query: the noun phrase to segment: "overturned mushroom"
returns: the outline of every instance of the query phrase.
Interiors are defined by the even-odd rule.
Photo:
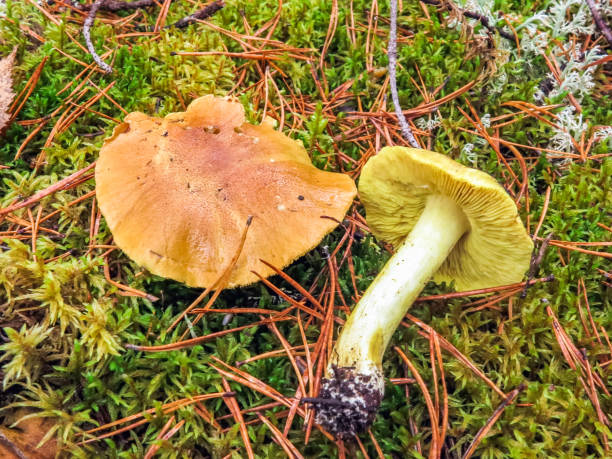
[[[228,287],[253,283],[258,280],[253,270],[265,277],[273,273],[272,269],[259,261],[263,259],[275,267],[282,268],[317,245],[322,238],[336,226],[335,220],[342,220],[356,193],[354,182],[347,175],[322,171],[313,166],[307,153],[301,144],[275,130],[270,122],[254,125],[246,123],[242,104],[232,100],[205,96],[193,101],[185,112],[173,113],[162,119],[136,112],[129,114],[103,146],[96,167],[97,198],[103,214],[118,246],[129,256],[155,274],[181,281],[191,286],[206,287],[212,285],[235,254],[248,217],[253,217],[246,242],[229,278]]]
[[[459,291],[497,286],[520,281],[528,267],[533,244],[522,224],[513,201],[499,184],[486,173],[465,167],[443,155],[423,150],[400,147],[388,147],[383,149],[364,166],[359,183],[360,198],[365,207],[367,221],[375,237],[394,244],[396,251],[364,294],[346,322],[333,350],[318,398],[310,401],[317,407],[316,421],[330,431],[343,437],[364,431],[372,422],[383,396],[382,356],[395,330],[418,295],[429,280],[452,282]]]

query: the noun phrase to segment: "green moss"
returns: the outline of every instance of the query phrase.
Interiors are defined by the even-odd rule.
[[[102,258],[103,249],[88,250],[90,243],[108,244],[112,237],[102,218],[96,240],[89,241],[93,199],[68,204],[94,190],[93,179],[43,199],[44,213],[60,211],[44,225],[54,233],[39,233],[34,252],[30,240],[3,239],[0,254],[0,323],[5,341],[0,347],[4,390],[0,395],[0,404],[6,412],[17,406],[31,406],[58,423],[56,434],[76,457],[142,457],[151,444],[160,444],[162,457],[240,457],[245,455],[237,425],[222,434],[188,407],[175,412],[184,425],[169,442],[155,440],[169,416],[163,415],[161,405],[198,394],[223,390],[222,376],[209,365],[212,355],[232,364],[282,347],[272,330],[263,324],[180,351],[145,353],[123,348],[126,344],[153,345],[179,341],[185,326],[166,334],[166,329],[200,292],[143,271],[118,250]],[[502,309],[467,310],[468,298],[417,304],[411,312],[438,331],[507,393],[524,381],[528,388],[505,411],[475,453],[479,457],[602,457],[604,435],[612,439],[608,428],[602,425],[579,380],[580,374],[568,366],[556,340],[546,306],[550,306],[578,348],[582,347],[609,389],[612,376],[598,364],[610,357],[608,349],[583,331],[578,306],[585,307],[582,281],[595,324],[612,333],[610,294],[600,270],[609,271],[606,258],[549,247],[539,269],[542,275],[554,274],[555,281],[531,286],[525,299],[514,296],[510,319],[507,299],[499,304]],[[349,171],[352,163],[337,164],[336,148],[356,161],[373,145],[363,139],[346,136],[347,126],[359,126],[349,112],[372,109],[386,78],[368,70],[367,59],[375,70],[386,67],[387,5],[379,2],[377,33],[366,38],[370,1],[339,2],[338,27],[326,55],[324,74],[328,84],[327,95],[350,80],[349,97],[332,112],[324,112],[322,96],[311,72],[321,77],[318,59],[327,34],[332,1],[285,1],[273,38],[294,47],[312,48],[313,63],[285,57],[276,62],[273,77],[282,96],[301,95],[308,104],[307,113],[294,113],[286,106],[285,131],[303,142],[318,167]],[[259,121],[264,105],[253,88],[266,64],[221,56],[193,57],[171,55],[172,51],[243,50],[239,43],[200,23],[182,30],[165,29],[156,37],[117,38],[117,29],[98,20],[91,34],[97,50],[114,47],[112,75],[93,73],[83,89],[82,103],[113,83],[107,95],[128,112],[137,110],[162,116],[205,93],[225,94],[235,87],[239,69],[246,69],[240,98],[250,120]],[[398,83],[403,108],[418,106],[424,99],[411,81],[421,81],[429,92],[443,85],[436,98],[442,97],[479,78],[479,83],[465,95],[480,115],[500,116],[516,110],[503,103],[517,100],[530,101],[548,70],[543,59],[483,52],[470,58],[468,35],[447,25],[447,16],[429,8],[430,21],[417,3],[405,2],[399,23],[404,40],[400,44]],[[92,60],[69,36],[81,40],[79,26],[65,13],[57,26],[29,2],[7,2],[7,19],[0,19],[0,55],[18,45],[17,92],[45,57],[49,58],[17,121],[41,118],[60,107],[66,95],[84,80],[75,78],[84,68],[57,50],[89,64]],[[606,158],[568,165],[548,158],[540,151],[520,150],[526,156],[538,156],[529,172],[531,231],[543,212],[545,188],[553,190],[540,236],[566,241],[610,241],[609,226],[612,162]],[[0,162],[10,168],[0,170],[0,208],[39,191],[93,162],[115,122],[86,111],[45,149],[46,161],[36,172],[31,168],[58,118],[51,119],[30,142],[18,161],[12,158],[33,127],[12,124],[0,142]],[[387,457],[422,457],[414,448],[419,443],[426,456],[430,440],[430,423],[424,400],[417,387],[390,384],[372,432]],[[446,380],[449,392],[449,442],[452,454],[462,453],[499,404],[501,399],[462,363],[444,353]],[[477,166],[503,181],[508,174],[491,148],[481,145],[458,107],[470,112],[462,97],[437,108],[441,125],[431,132],[432,148]],[[389,255],[370,235],[363,235],[351,245],[357,293],[346,262],[340,266],[338,282],[345,302],[366,289]],[[277,15],[277,0],[244,3],[232,1],[210,21],[228,30],[251,34]],[[298,385],[290,360],[282,356],[253,361],[240,368],[286,395],[293,396]],[[155,407],[149,423],[108,439],[77,447],[79,432]],[[282,309],[288,305],[260,284],[221,293],[216,305]],[[545,149],[553,128],[532,117],[523,117],[500,132],[503,139]],[[392,342],[406,350],[428,384],[432,379],[428,341],[411,328],[400,327]],[[306,457],[338,457],[336,445],[314,429],[307,445],[300,420],[295,421],[287,436]],[[307,288],[327,264],[324,251],[314,250],[285,270]],[[207,314],[191,331],[198,336],[251,323],[260,317],[236,313],[225,326],[223,314]],[[257,457],[285,457],[266,426],[254,424],[247,429]],[[612,124],[609,100],[595,95],[582,99],[583,116],[591,126]],[[104,279],[103,264],[109,264],[111,278],[160,298],[157,302],[122,295]],[[230,381],[240,407],[247,408],[271,402],[262,394]],[[495,8],[507,13],[531,15],[543,2],[499,1]],[[408,377],[400,359],[390,349],[385,356],[385,374],[389,377]],[[303,345],[296,323],[289,321],[276,324],[291,346]],[[105,96],[91,108],[117,120],[125,114]],[[190,2],[173,2],[166,22],[171,23],[191,12]],[[217,417],[230,414],[222,399],[203,403]],[[332,251],[345,232],[341,227],[321,242]],[[263,412],[282,432],[286,418],[275,419],[282,406]],[[158,9],[142,10],[142,23],[154,24]],[[18,29],[25,24],[46,40],[41,44]],[[599,392],[602,411],[612,412],[612,398]],[[311,343],[321,334],[317,323],[304,330]],[[608,153],[609,140],[593,145],[592,155]],[[355,443],[346,442],[349,457],[363,457]],[[361,438],[371,458],[377,453],[367,434]],[[429,284],[425,294],[447,293],[446,287]],[[298,292],[276,277],[273,281],[292,296]],[[469,159],[463,151],[466,142],[478,145]],[[511,170],[520,177],[520,166],[509,153]],[[355,19],[354,43],[346,27]],[[25,208],[14,214],[29,221]],[[278,105],[278,96],[271,89],[269,99]],[[314,292],[320,292],[325,279],[319,279]],[[3,221],[0,230],[5,232],[11,223]]]

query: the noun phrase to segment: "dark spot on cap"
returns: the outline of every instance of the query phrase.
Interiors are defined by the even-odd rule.
[[[298,195],[298,200],[303,201],[305,199],[304,196],[300,195]]]
[[[161,135],[165,137],[168,136],[168,131],[166,131]]]

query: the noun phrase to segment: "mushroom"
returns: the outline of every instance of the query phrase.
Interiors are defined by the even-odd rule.
[[[163,120],[137,112],[128,115],[102,147],[96,167],[97,196],[100,208],[118,246],[130,257],[153,273],[199,287],[210,287],[236,254],[247,220],[251,222],[244,246],[229,277],[228,287],[250,284],[259,279],[253,270],[266,277],[274,273],[272,268],[260,262],[261,258],[277,268],[284,267],[316,246],[344,217],[356,194],[354,182],[347,175],[323,171],[313,166],[302,144],[275,130],[268,119],[258,126],[246,123],[243,106],[237,101],[208,95],[194,100],[184,112],[168,114]]]
[[[332,352],[318,398],[309,400],[317,409],[316,422],[341,437],[365,431],[372,422],[383,396],[384,386],[382,367],[382,357],[395,329],[430,278],[437,282],[453,282],[457,290],[469,290],[497,286],[520,281],[529,265],[533,244],[522,224],[515,204],[503,188],[489,175],[481,171],[465,167],[443,155],[425,150],[401,147],[385,147],[363,167],[359,184],[359,194],[366,211],[367,222],[375,236],[394,245],[396,251],[366,291],[346,322]]]

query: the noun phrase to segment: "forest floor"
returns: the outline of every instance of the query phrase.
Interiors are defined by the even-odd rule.
[[[358,181],[362,165],[385,145],[408,145],[399,128],[389,89],[388,56],[390,13],[387,2],[372,0],[229,1],[211,16],[184,27],[167,26],[207,6],[197,0],[149,2],[149,7],[99,11],[91,28],[92,45],[112,72],[96,65],[81,33],[88,13],[68,1],[8,1],[0,7],[0,57],[16,49],[13,73],[15,97],[0,144],[0,445],[47,442],[47,452],[79,457],[389,457],[500,458],[611,457],[612,369],[611,255],[612,237],[612,125],[610,45],[583,0],[488,0],[404,2],[399,8],[397,78],[400,104],[420,145],[493,175],[513,198],[536,248],[527,290],[524,283],[477,292],[454,293],[452,286],[429,283],[392,339],[384,359],[386,394],[370,432],[354,438],[337,440],[314,424],[312,408],[299,402],[302,395],[315,396],[321,373],[342,320],[389,258],[392,249],[371,236],[358,198],[343,223],[314,249],[265,283],[221,291],[196,325],[185,319],[169,332],[172,322],[196,299],[207,305],[201,290],[150,274],[117,248],[96,200],[93,167],[103,142],[130,111],[159,116],[184,110],[193,99],[208,94],[238,98],[252,124],[271,116],[280,131],[302,142],[317,168],[344,173]],[[185,337],[204,337],[198,344],[151,352],[133,348],[176,344]],[[606,24],[612,16],[608,2],[594,2]]]

